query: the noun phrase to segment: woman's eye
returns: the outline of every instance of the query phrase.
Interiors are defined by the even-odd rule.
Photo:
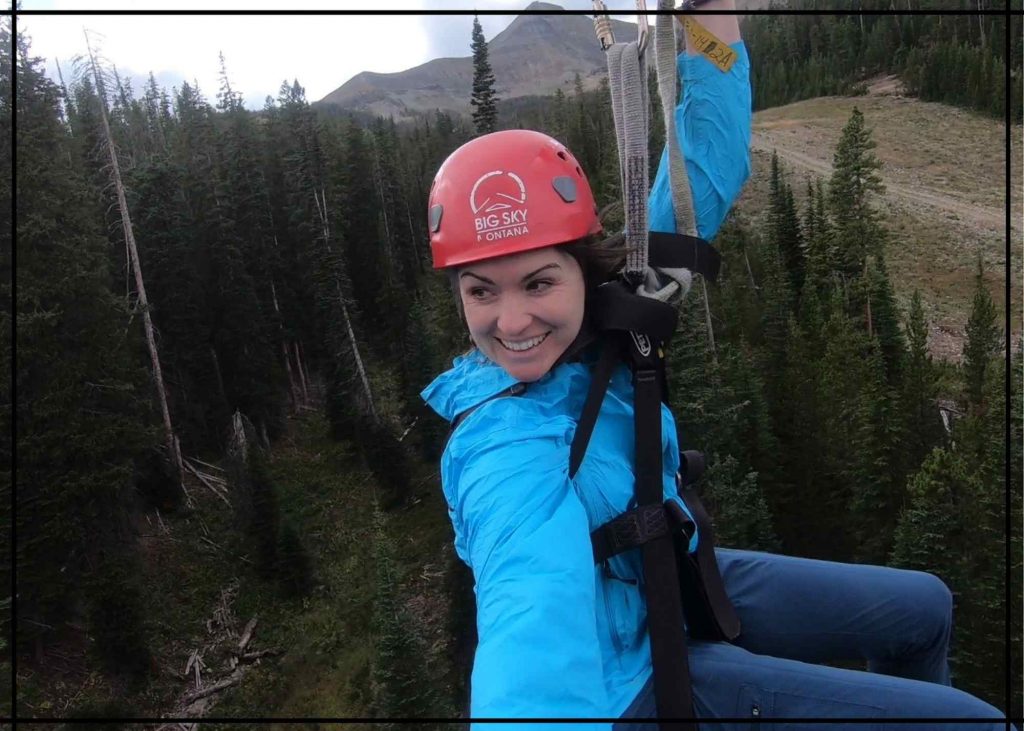
[[[474,287],[467,290],[467,295],[472,299],[482,299],[487,296],[488,293],[486,289],[482,287]]]
[[[527,290],[533,292],[542,292],[548,289],[553,283],[549,280],[543,279],[541,280],[533,280],[527,284]]]

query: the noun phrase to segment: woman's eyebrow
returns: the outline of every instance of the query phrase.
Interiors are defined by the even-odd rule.
[[[492,280],[469,271],[465,271],[459,275],[460,279],[467,276],[471,276],[491,285],[495,284]]]
[[[560,268],[560,265],[556,262],[552,262],[541,267],[529,273],[523,277],[521,281],[526,281],[543,271],[550,268]],[[495,284],[492,280],[477,274],[470,271],[464,271],[459,275],[460,279],[467,276],[471,276],[491,285]]]
[[[524,276],[521,281],[525,282],[538,274],[543,271],[549,268],[560,268],[559,263],[553,262],[543,266],[532,272]]]

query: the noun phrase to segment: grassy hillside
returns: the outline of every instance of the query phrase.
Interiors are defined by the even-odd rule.
[[[806,190],[806,178],[829,177],[833,152],[854,105],[862,111],[876,145],[875,154],[883,165],[880,173],[888,190],[877,202],[892,238],[887,248],[889,268],[901,306],[906,304],[915,288],[920,289],[931,325],[930,347],[937,358],[958,360],[970,305],[972,279],[977,256],[982,255],[991,293],[1002,314],[1006,278],[1005,245],[1005,128],[1000,122],[946,105],[900,96],[898,80],[889,77],[876,80],[866,96],[818,98],[757,112],[753,121],[752,177],[737,204],[742,219],[760,222],[767,208],[771,152],[776,149],[801,207]],[[1016,341],[1021,332],[1021,216],[1022,209],[1020,124],[1012,129],[1013,222],[1012,329]]]

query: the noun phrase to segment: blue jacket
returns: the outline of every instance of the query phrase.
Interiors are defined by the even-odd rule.
[[[423,391],[423,398],[447,421],[478,405],[455,431],[442,457],[441,476],[459,557],[472,568],[476,582],[478,643],[471,682],[471,717],[618,718],[651,676],[650,652],[639,551],[628,552],[610,559],[607,572],[593,562],[589,532],[628,509],[633,493],[633,389],[627,367],[621,366],[614,372],[582,466],[573,480],[568,477],[569,448],[590,382],[589,368],[580,362],[563,364],[529,386],[522,396],[490,399],[516,382],[502,369],[475,351],[461,357]],[[687,145],[703,127],[687,117],[678,120],[700,234],[712,238],[749,172],[750,105],[747,58],[742,44],[735,45],[740,55],[730,74],[721,74],[702,58],[679,58],[685,93],[677,115],[697,115],[711,123],[709,144]],[[680,464],[674,418],[662,407],[663,482],[665,498],[677,500],[674,476]],[[674,231],[664,163],[651,193],[652,229]]]

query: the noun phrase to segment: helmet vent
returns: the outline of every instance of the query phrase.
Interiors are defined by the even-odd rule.
[[[556,191],[566,203],[572,203],[576,201],[577,195],[577,187],[575,182],[572,178],[565,176],[557,176],[552,181],[553,186]]]
[[[431,233],[436,233],[439,229],[440,224],[443,212],[443,205],[437,204],[430,208],[429,215],[429,227]]]
[[[560,150],[556,153],[559,158],[563,160],[567,160],[568,159],[566,154],[564,150]]]

